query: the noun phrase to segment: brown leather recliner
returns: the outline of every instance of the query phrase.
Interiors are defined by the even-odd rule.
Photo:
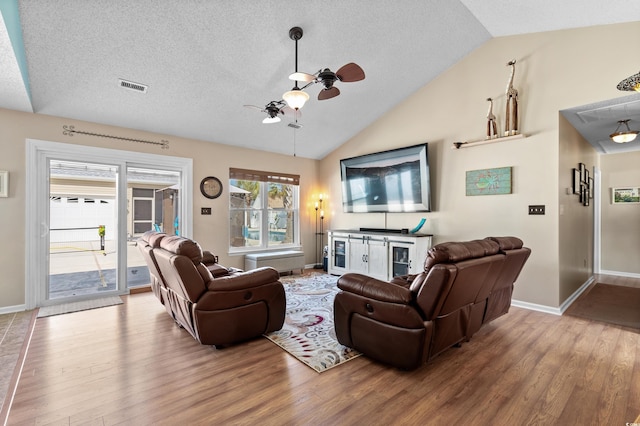
[[[164,238],[166,234],[154,231],[147,231],[137,240],[137,245],[147,265],[150,274],[151,284],[151,288],[154,294],[166,308],[169,314],[173,316],[169,305],[165,303],[166,297],[166,286],[164,283],[164,279],[159,269],[153,253],[153,248],[158,248],[160,244],[160,240]]]
[[[500,250],[505,256],[505,264],[497,281],[496,282],[487,299],[487,306],[484,316],[483,323],[489,322],[507,313],[510,308],[514,284],[523,268],[531,253],[530,249],[523,246],[523,241],[515,237],[487,237],[499,244]]]
[[[353,348],[376,360],[404,369],[415,369],[448,348],[469,339],[481,325],[505,312],[504,301],[508,292],[510,302],[512,286],[531,250],[522,247],[521,240],[506,236],[503,246],[518,251],[515,256],[510,257],[501,249],[500,238],[438,244],[429,250],[422,273],[412,276],[398,277],[390,282],[381,281],[364,275],[349,273],[339,278],[338,285],[341,291],[336,295],[334,302],[334,315],[336,335],[339,343]],[[516,240],[520,242],[520,247],[516,248]]]
[[[173,316],[170,305],[165,303],[167,299],[167,288],[162,275],[158,267],[153,250],[160,247],[160,242],[167,234],[151,230],[141,235],[136,243],[144,259],[150,273],[151,284],[151,288],[153,292],[160,301],[166,308],[169,314]],[[203,251],[203,258],[202,263],[207,267],[214,277],[226,276],[233,273],[227,268],[218,264],[217,256],[208,251]]]
[[[219,347],[249,339],[281,328],[284,322],[286,303],[284,289],[279,280],[279,274],[275,269],[267,267],[245,272],[226,273],[214,278],[212,270],[220,274],[220,265],[214,268],[203,263],[203,252],[197,242],[183,237],[175,236],[164,236],[151,251],[156,262],[159,275],[164,282],[165,290],[161,290],[162,300],[177,323],[190,333],[200,343]]]

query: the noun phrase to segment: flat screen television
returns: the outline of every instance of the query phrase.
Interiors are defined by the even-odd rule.
[[[340,160],[342,191],[343,212],[420,212],[431,211],[429,166],[428,159],[428,143],[417,145]]]

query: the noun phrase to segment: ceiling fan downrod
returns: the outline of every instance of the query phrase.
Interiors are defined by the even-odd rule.
[[[303,30],[299,27],[294,27],[290,29],[289,33],[289,37],[293,40],[295,41],[295,73],[299,72],[298,71],[298,40],[302,38],[303,34]]]

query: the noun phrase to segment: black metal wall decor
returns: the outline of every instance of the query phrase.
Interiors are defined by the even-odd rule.
[[[589,169],[587,169],[584,163],[579,163],[578,168],[572,168],[572,190],[573,194],[578,195],[580,203],[584,206],[590,206],[590,200],[593,199],[593,179],[590,175]]]

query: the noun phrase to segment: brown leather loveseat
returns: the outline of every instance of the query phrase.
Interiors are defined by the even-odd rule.
[[[485,239],[465,242],[449,242],[436,245],[429,250],[424,266],[424,272],[413,276],[397,277],[390,282],[385,282],[360,274],[349,273],[339,277],[338,286],[341,290],[336,296],[334,302],[335,329],[338,341],[361,352],[370,358],[404,369],[415,369],[450,347],[468,340],[484,324],[508,312],[514,284],[531,251],[517,237],[490,237]]]
[[[151,274],[153,291],[175,321],[202,344],[208,345],[223,346],[256,337],[282,328],[285,316],[286,300],[283,286],[275,269],[267,267],[244,272],[232,272],[217,263],[215,256],[202,250],[198,243],[188,238],[155,233],[152,231],[142,236],[139,246],[145,258]]]

